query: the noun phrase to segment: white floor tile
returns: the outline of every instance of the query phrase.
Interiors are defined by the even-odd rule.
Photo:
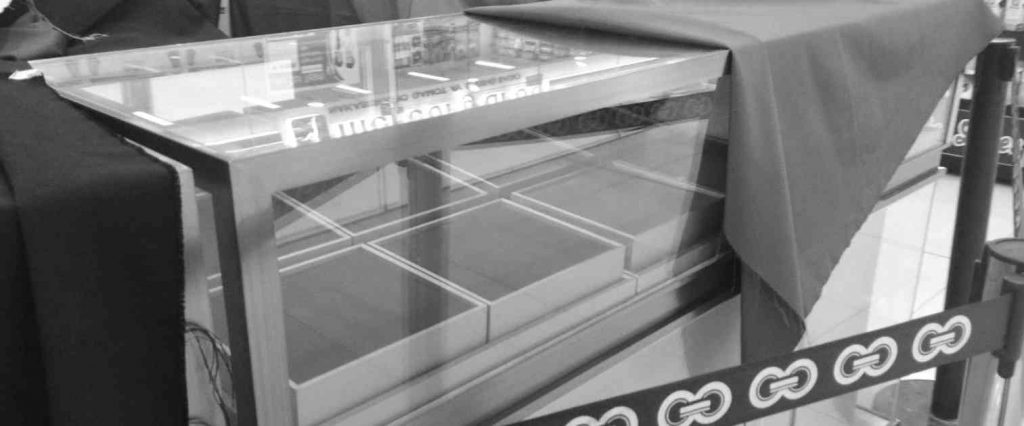
[[[885,215],[884,225],[880,236],[887,241],[919,249],[923,247],[927,238],[929,213],[932,209],[932,206],[936,184],[930,184],[918,189],[892,204],[883,210]]]
[[[939,179],[935,187],[932,210],[929,219],[928,229],[925,246],[927,252],[934,254],[948,257],[951,250],[960,180],[958,176],[947,175]],[[1012,214],[1012,189],[1009,185],[997,184],[993,191],[993,197],[987,235],[987,239],[1003,238],[1012,236],[1013,231]]]
[[[936,183],[933,198],[933,206],[928,221],[928,229],[925,247],[926,252],[948,257],[950,252],[956,213],[956,204],[958,196],[960,177],[947,175],[940,178]]]
[[[850,424],[842,420],[848,417],[837,417],[811,408],[808,406],[797,409],[795,415],[795,424],[798,426],[847,426]],[[855,408],[850,406],[851,410]]]
[[[929,253],[924,253],[922,258],[920,270],[918,276],[918,284],[916,290],[914,307],[915,313],[925,307],[925,305],[937,296],[944,295],[947,282],[949,263],[949,258]]]

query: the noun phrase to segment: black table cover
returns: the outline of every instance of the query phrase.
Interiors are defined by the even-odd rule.
[[[6,79],[11,70],[27,68],[24,63],[0,61],[0,314],[4,319],[0,332],[0,425],[185,425],[188,419],[184,369],[184,328],[181,200],[175,171],[127,143],[52,91],[41,79],[19,82]],[[68,43],[69,51],[77,53],[217,38],[223,36],[186,1],[129,0],[73,3],[69,8],[54,0],[36,0],[41,9],[54,11],[53,21],[69,25],[68,30],[105,33],[107,37],[94,41]],[[79,16],[60,15],[84,8]],[[84,22],[73,18],[94,16],[95,20]]]
[[[840,256],[875,205],[939,99],[969,59],[1001,31],[999,22],[981,2],[966,0],[554,0],[549,2],[470,9],[468,13],[597,30],[730,50],[733,81],[725,222],[725,234],[740,257],[785,303],[763,302],[762,306],[788,307],[801,317],[809,313]]]

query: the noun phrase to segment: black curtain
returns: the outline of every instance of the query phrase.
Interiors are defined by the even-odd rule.
[[[180,192],[174,171],[132,146],[98,122],[89,113],[63,100],[40,80],[12,81],[5,78],[11,71],[28,67],[23,61],[35,57],[7,57],[0,61],[0,318],[0,423],[7,425],[183,425],[188,423],[184,368],[184,322]],[[187,0],[35,0],[39,12],[64,31],[78,36],[101,32],[107,36],[92,41],[59,36],[55,42],[73,54],[211,39],[222,37],[204,13]],[[19,18],[3,14],[0,20],[10,28]]]

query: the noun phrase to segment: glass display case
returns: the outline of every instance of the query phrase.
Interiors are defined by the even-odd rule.
[[[725,69],[726,53],[576,31],[483,22],[461,15],[373,24],[38,61],[33,64],[62,95],[102,114],[130,139],[193,168],[197,180],[214,332],[230,342],[239,420],[246,424],[381,423],[409,415],[482,383],[497,383],[528,370],[541,375],[505,388],[509,404],[689,304],[732,287],[725,267],[702,279],[671,279],[685,273],[702,274],[728,256],[720,237],[727,135],[708,135],[715,103],[726,104],[716,90]],[[572,348],[579,356],[536,364],[538,347],[549,347],[545,356]],[[466,410],[476,419],[494,413],[483,411]]]
[[[583,31],[479,20],[459,15],[51,59],[31,63],[61,95],[90,109],[128,138],[194,169],[213,331],[230,342],[237,413],[240,424],[474,424],[491,421],[516,404],[700,303],[734,294],[734,266],[720,229],[727,195],[728,113],[727,52]]]

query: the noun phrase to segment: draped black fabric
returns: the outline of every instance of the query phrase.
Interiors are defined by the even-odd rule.
[[[28,279],[16,204],[4,171],[0,166],[0,319],[0,359],[0,410],[0,416],[6,424],[19,425],[42,425],[48,422],[45,386],[35,309]]]
[[[28,280],[16,279],[12,283],[27,282],[28,289],[14,284],[25,325],[33,323],[24,315],[33,306],[37,328],[21,327],[18,340],[30,343],[38,338],[44,376],[35,378],[25,372],[13,382],[31,394],[44,385],[51,425],[112,424],[185,424],[187,415],[184,370],[180,201],[173,171],[131,147],[59,97],[40,80],[17,82],[0,80],[0,158],[14,196]],[[3,408],[1,416],[26,416],[25,411],[40,409],[21,404]]]
[[[183,300],[183,273],[180,194],[175,171],[121,139],[47,87],[42,80],[12,81],[5,77],[15,69],[28,68],[23,62],[0,61],[0,258],[0,348],[0,423],[7,425],[185,425],[188,412],[184,375]],[[100,40],[68,43],[71,52],[82,53],[223,37],[189,2],[173,0],[136,0],[75,2],[67,9],[55,6],[58,2],[36,0],[41,10],[57,11],[50,19],[78,32],[102,32],[109,36]],[[73,10],[78,16],[62,14]]]
[[[658,1],[640,0],[555,0],[534,4],[474,8],[469,13],[602,31],[731,50],[732,97],[725,222],[725,235],[740,257],[785,303],[799,317],[808,315],[836,263],[872,209],[941,96],[968,61],[1001,31],[998,21],[981,2],[958,0],[693,0]]]

